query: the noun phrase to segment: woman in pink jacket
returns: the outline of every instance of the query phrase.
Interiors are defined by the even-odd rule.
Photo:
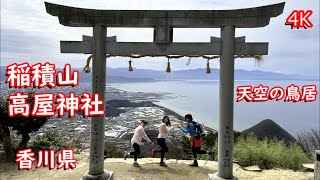
[[[166,138],[168,137],[169,133],[174,127],[170,127],[171,125],[171,123],[168,116],[164,116],[162,122],[159,127],[159,134],[157,140],[158,145],[161,147],[161,150],[158,150],[152,149],[152,156],[154,157],[157,152],[159,152],[161,153],[161,157],[160,166],[167,167],[167,166],[164,162],[164,156],[167,151],[168,153],[168,148],[166,144]]]
[[[152,143],[152,142],[148,137],[145,132],[144,129],[147,124],[147,121],[143,120],[142,120],[140,125],[136,128],[133,136],[131,140],[131,143],[134,149],[134,151],[129,153],[125,152],[124,154],[124,158],[125,160],[131,155],[135,156],[134,157],[134,161],[133,166],[136,167],[140,167],[140,166],[137,162],[138,155],[140,154],[140,147],[142,139],[145,139],[147,142]]]

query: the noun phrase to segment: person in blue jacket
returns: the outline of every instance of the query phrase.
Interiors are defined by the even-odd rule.
[[[191,114],[188,114],[184,116],[187,123],[187,127],[186,128],[180,127],[181,129],[184,133],[188,133],[190,136],[189,141],[190,139],[192,154],[193,152],[194,161],[189,165],[191,166],[198,167],[197,156],[197,154],[209,154],[210,156],[214,156],[213,153],[214,152],[209,152],[202,150],[201,149],[202,141],[202,137],[197,133],[199,133],[196,126],[196,123],[194,122]]]

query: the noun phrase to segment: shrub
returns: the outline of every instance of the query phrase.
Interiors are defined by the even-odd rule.
[[[50,142],[48,138],[39,138],[35,139],[30,142],[31,146],[30,146],[33,151],[34,152],[38,152],[40,150],[46,150],[50,149],[52,141],[51,143],[51,140]]]
[[[123,158],[124,151],[121,149],[117,149],[114,155],[116,159],[117,158]]]
[[[186,156],[187,159],[191,159],[193,158],[191,150],[191,146],[189,138],[186,136],[182,136],[181,143],[182,148],[183,152]]]
[[[124,150],[123,150],[117,146],[117,143],[113,142],[106,142],[105,145],[105,149],[104,153],[105,157],[110,158],[122,158],[124,153]]]
[[[71,138],[69,142],[66,143],[66,146],[69,148],[73,148],[78,150],[81,149],[81,151],[84,147],[83,146],[84,143],[87,143],[84,135],[76,134],[77,135],[73,135],[75,136]]]
[[[215,146],[215,144],[218,140],[218,132],[216,132],[210,131],[205,137],[203,140],[203,145],[209,148],[211,148]]]
[[[203,140],[203,149],[205,149],[209,151],[213,151],[215,153],[215,157],[214,160],[217,160],[218,152],[218,132],[216,132],[210,131],[205,137]],[[242,135],[241,132],[234,131],[234,142],[236,143],[241,136]],[[202,158],[205,159],[207,158]]]
[[[281,168],[297,170],[299,169],[301,164],[310,161],[306,155],[302,150],[300,146],[295,143],[291,144],[292,145],[286,146],[282,141],[276,140],[270,140],[266,139],[262,140],[258,140],[257,137],[251,134],[245,137],[240,137],[234,147],[234,158],[238,160],[241,166],[245,166],[258,165],[261,169]]]
[[[59,150],[62,148],[68,147],[58,139],[58,135],[57,132],[53,131],[48,131],[50,132],[46,132],[42,137],[39,137],[30,141],[29,146],[34,152],[38,152],[40,150],[47,150],[53,147],[56,149],[54,150]]]
[[[166,143],[168,147],[169,151],[169,152],[166,153],[165,157],[168,159],[187,159],[188,157],[188,156],[183,149],[183,147],[181,143],[178,139],[172,138],[170,138]],[[190,142],[185,142],[187,147],[188,144],[190,149]],[[160,148],[158,144],[155,149]],[[158,157],[160,157],[160,153],[157,153]]]

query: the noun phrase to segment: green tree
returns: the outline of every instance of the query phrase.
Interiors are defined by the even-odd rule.
[[[26,147],[28,142],[30,139],[29,133],[38,131],[47,121],[49,117],[36,117],[31,115],[32,108],[34,104],[34,100],[33,97],[34,91],[30,90],[22,93],[28,93],[30,97],[26,100],[30,105],[30,116],[28,117],[24,117],[19,115],[17,116],[10,117],[8,114],[8,106],[9,104],[8,95],[14,93],[13,91],[6,94],[1,95],[0,100],[0,137],[2,137],[3,145],[5,152],[8,157],[14,157],[14,153],[17,149],[21,149]],[[13,147],[10,136],[10,134],[14,132],[12,131],[16,131],[18,135],[21,135],[21,140],[18,146],[19,147]]]

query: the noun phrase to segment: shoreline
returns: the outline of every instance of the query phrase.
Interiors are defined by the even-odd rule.
[[[151,106],[157,107],[161,109],[167,114],[169,114],[175,116],[180,122],[184,122],[185,124],[184,118],[184,114],[191,113],[189,112],[185,112],[174,107],[166,104],[160,101],[164,98],[163,97],[168,93],[161,93],[157,92],[153,94],[155,94],[161,95],[154,99],[148,99],[149,95],[148,93],[144,92],[132,92],[123,90],[117,87],[111,85],[111,86],[108,87],[114,89],[117,93],[121,91],[131,93],[133,93],[132,97],[136,93],[141,93],[145,95],[142,95],[146,97],[139,99],[145,102],[148,102],[152,104]],[[212,131],[217,132],[217,130],[216,129],[205,124],[201,121],[195,121],[201,123],[205,131]],[[125,99],[132,102],[132,99],[127,99],[127,98]],[[192,115],[197,114],[191,112]]]
[[[154,106],[159,108],[166,112],[168,114],[170,114],[175,116],[179,119],[178,120],[185,123],[184,118],[184,116],[173,110],[167,107],[164,107],[166,106],[162,104],[158,101],[159,102],[152,102],[152,103]],[[198,122],[202,124],[205,129],[203,130],[208,131],[218,132],[217,130],[211,127],[204,124],[203,122],[199,121]]]

